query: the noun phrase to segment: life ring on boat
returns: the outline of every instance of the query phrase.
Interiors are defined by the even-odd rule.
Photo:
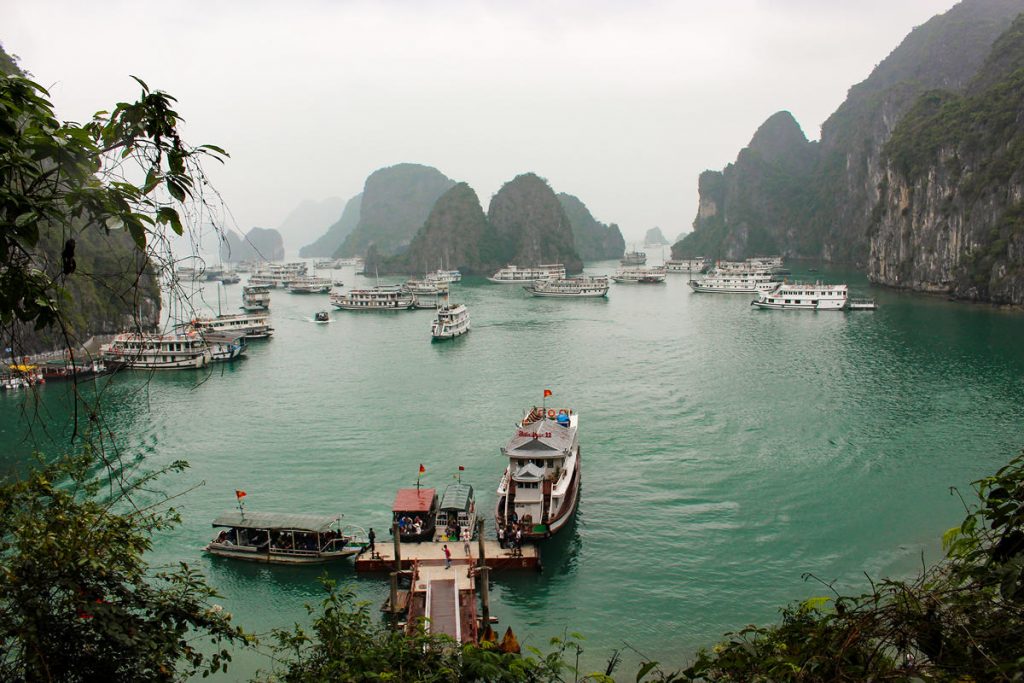
[[[547,413],[547,417],[550,419],[554,419],[556,416],[556,411],[553,409],[549,409]]]

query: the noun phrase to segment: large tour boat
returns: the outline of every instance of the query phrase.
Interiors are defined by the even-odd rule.
[[[163,334],[125,333],[115,336],[111,342],[101,347],[101,352],[105,364],[113,369],[137,369],[154,370],[195,369],[204,367],[212,361],[212,354],[208,344],[198,332],[191,331],[183,334]]]
[[[270,299],[270,286],[266,285],[256,285],[251,284],[243,286],[242,303],[242,309],[248,312],[264,312],[269,309]]]
[[[576,277],[537,281],[523,288],[532,295],[540,297],[606,297],[609,287],[609,281],[607,276],[580,276]]]
[[[720,270],[716,267],[705,278],[690,280],[688,284],[694,292],[711,293],[756,293],[764,291],[772,291],[782,284],[769,270],[764,269],[750,270],[737,270],[730,268]]]
[[[416,296],[400,285],[379,285],[374,287],[365,289],[353,289],[347,292],[331,294],[329,303],[339,309],[346,310],[403,310],[413,308],[416,302]]]
[[[406,281],[403,286],[409,292],[417,296],[436,296],[443,289],[447,290],[447,281],[432,280],[427,278],[422,280],[412,279]]]
[[[489,282],[500,284],[524,284],[541,280],[556,279],[563,279],[567,275],[563,264],[544,264],[537,266],[520,267],[515,265],[509,265],[501,269],[488,278]]]
[[[451,304],[446,287],[438,298],[438,304],[436,308],[436,314],[431,327],[432,341],[441,341],[455,338],[470,331],[470,318],[467,307],[463,304]]]
[[[665,265],[666,271],[670,273],[695,272],[704,272],[708,265],[707,260],[703,256],[690,259],[665,260]]]
[[[848,286],[844,284],[834,285],[823,284],[819,283],[814,284],[792,283],[784,283],[772,291],[761,291],[751,305],[761,308],[772,309],[834,310],[842,310],[848,305]]]
[[[622,259],[620,259],[620,265],[625,266],[641,266],[646,264],[647,258],[646,253],[639,251],[631,251],[625,253]]]
[[[456,283],[461,282],[462,276],[461,272],[458,270],[453,270],[439,269],[426,275],[426,280],[431,281],[449,283]]]
[[[507,532],[515,523],[520,527],[524,540],[536,540],[548,537],[566,526],[576,509],[581,478],[580,455],[578,435],[578,415],[570,409],[545,409],[534,407],[516,426],[516,432],[501,452],[509,461],[497,490],[496,523]]]
[[[622,268],[611,277],[616,283],[625,284],[653,284],[664,283],[666,276],[666,269],[662,266],[643,267],[639,267]]]
[[[428,541],[433,540],[438,510],[438,499],[435,488],[422,488],[418,487],[398,489],[392,510],[394,523],[398,525],[401,543]]]
[[[279,564],[315,564],[341,559],[362,553],[368,547],[360,531],[353,527],[341,528],[341,516],[231,511],[218,516],[211,524],[222,529],[204,549],[210,554],[234,559]]]
[[[241,314],[225,314],[214,317],[207,317],[195,318],[182,327],[189,327],[201,333],[213,332],[224,333],[243,333],[246,339],[265,339],[271,336],[274,331],[269,322],[267,315],[256,313],[245,313]]]
[[[331,289],[333,283],[331,279],[313,276],[302,276],[291,280],[287,285],[287,289],[290,293],[299,294],[321,294],[328,293]]]

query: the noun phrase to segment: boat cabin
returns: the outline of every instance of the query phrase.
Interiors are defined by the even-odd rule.
[[[452,542],[461,538],[467,530],[471,538],[475,530],[476,514],[473,486],[459,482],[449,485],[442,496],[436,522],[437,532],[445,537],[439,540]]]
[[[323,562],[358,554],[366,548],[365,544],[340,528],[341,515],[332,516],[278,513],[268,513],[232,511],[217,517],[211,524],[220,530],[206,547],[206,552],[223,557],[281,564],[306,564]]]
[[[393,520],[398,525],[401,542],[419,542],[433,539],[438,509],[438,498],[435,488],[399,488],[393,506]]]

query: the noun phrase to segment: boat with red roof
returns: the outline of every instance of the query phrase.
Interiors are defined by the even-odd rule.
[[[418,487],[398,489],[393,506],[393,522],[398,525],[401,543],[415,542],[430,541],[434,536],[438,506],[438,498],[435,488],[422,488]]]

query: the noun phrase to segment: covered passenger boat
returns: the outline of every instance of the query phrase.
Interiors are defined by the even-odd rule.
[[[204,549],[213,555],[260,562],[283,564],[309,564],[326,562],[356,555],[364,551],[367,546],[362,530],[354,527],[341,528],[341,515],[317,515],[238,511],[224,513],[213,521],[212,526],[222,529]]]
[[[476,525],[476,513],[473,486],[459,482],[448,485],[441,497],[436,526],[437,530],[438,540],[451,542],[462,538],[466,533],[471,540],[474,534]]]
[[[400,541],[405,542],[417,542],[433,540],[438,508],[438,499],[435,488],[399,488],[393,506],[393,518],[400,531]]]

